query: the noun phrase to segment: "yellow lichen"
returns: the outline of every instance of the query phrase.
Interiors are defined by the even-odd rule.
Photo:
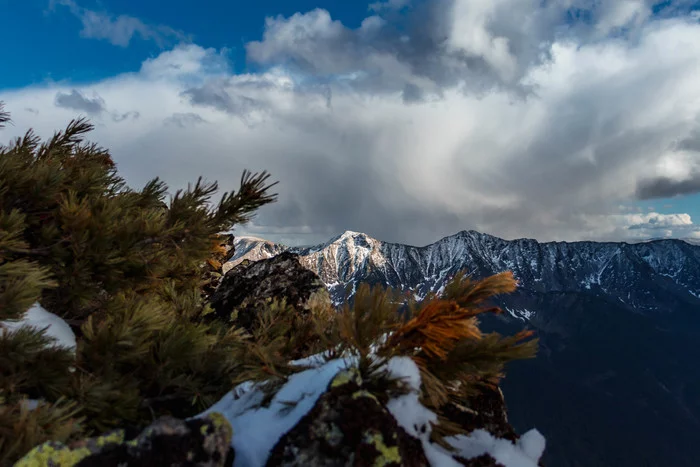
[[[379,404],[379,400],[373,394],[366,390],[358,390],[352,394],[352,399],[357,399],[362,397],[366,397],[371,399]]]
[[[54,465],[62,467],[67,467],[75,465],[83,459],[91,454],[90,450],[86,448],[80,448],[72,450],[66,446],[59,443],[46,443],[34,448],[15,464],[15,467],[43,467],[49,465]]]
[[[365,440],[368,443],[373,445],[380,454],[374,461],[374,467],[383,467],[390,464],[401,464],[401,457],[398,446],[389,447],[384,443],[382,435],[379,433],[375,433],[366,435]]]
[[[233,429],[231,425],[224,415],[218,412],[212,412],[207,415],[207,417],[212,423],[215,428],[224,430],[229,438],[233,436]],[[207,434],[203,432],[202,434]]]
[[[113,432],[96,438],[96,444],[99,446],[103,446],[107,444],[120,443],[124,442],[124,430],[117,430]]]
[[[362,384],[362,379],[360,375],[359,370],[355,368],[350,368],[352,369],[338,373],[334,378],[331,384],[331,388],[335,388],[351,382],[355,382],[358,386]]]
[[[72,466],[87,457],[94,453],[89,448],[85,447],[71,448],[61,443],[56,443],[48,442],[34,448],[14,465],[18,467],[36,467],[50,465],[54,465],[64,467]],[[124,443],[124,430],[116,430],[116,431],[94,438],[94,444],[99,447],[110,444]]]
[[[131,440],[126,441],[125,444],[126,446],[133,447],[137,447],[139,443],[139,439],[138,437]]]

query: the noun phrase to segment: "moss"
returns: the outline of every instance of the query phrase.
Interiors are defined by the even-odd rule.
[[[393,464],[402,465],[402,460],[398,446],[388,447],[384,442],[383,436],[379,433],[367,434],[364,441],[372,445],[379,453],[374,462],[374,467],[382,467]]]

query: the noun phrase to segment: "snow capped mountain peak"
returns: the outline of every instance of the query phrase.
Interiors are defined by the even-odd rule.
[[[244,258],[255,260],[267,258],[288,250],[298,254],[303,265],[316,272],[328,286],[334,299],[339,302],[343,300],[346,286],[366,282],[412,292],[418,299],[430,292],[439,292],[456,272],[465,271],[477,279],[508,270],[513,272],[523,293],[558,293],[581,292],[605,295],[628,306],[646,311],[666,309],[668,293],[677,294],[700,305],[700,247],[678,240],[637,243],[560,242],[540,243],[532,239],[506,240],[472,230],[465,230],[423,247],[386,243],[359,232],[347,231],[323,244],[311,247],[289,247],[247,237],[236,239],[236,251],[233,261],[238,262]],[[535,311],[525,314],[528,319],[535,315]],[[530,309],[524,306],[512,309]]]
[[[327,245],[351,242],[362,244],[363,243],[368,244],[371,242],[376,242],[377,240],[369,236],[364,233],[348,230],[339,235],[334,237],[324,244]]]

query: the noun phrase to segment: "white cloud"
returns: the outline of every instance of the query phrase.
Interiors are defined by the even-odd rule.
[[[81,37],[106,40],[116,46],[127,47],[133,38],[138,35],[145,40],[153,40],[160,46],[187,39],[186,35],[167,26],[146,24],[140,19],[127,15],[119,15],[115,16],[106,12],[100,12],[81,7],[75,0],[50,0],[50,8],[54,10],[56,5],[66,6],[72,14],[80,19],[83,28],[80,32]]]
[[[276,66],[263,73],[235,75],[228,69],[225,51],[182,45],[145,61],[140,70],[88,85],[57,84],[0,92],[16,124],[3,132],[4,139],[33,125],[44,136],[65,125],[75,112],[54,106],[55,94],[76,90],[86,96],[98,95],[120,115],[138,111],[138,118],[116,120],[108,114],[96,115],[94,140],[111,149],[121,171],[135,187],[160,174],[177,189],[200,175],[220,181],[223,189],[235,188],[242,169],[267,170],[279,181],[280,202],[262,209],[252,231],[267,232],[303,243],[346,230],[363,231],[382,239],[423,245],[462,229],[472,228],[508,238],[533,237],[541,240],[624,239],[663,236],[695,236],[697,229],[687,214],[621,213],[619,207],[637,199],[640,184],[659,174],[659,167],[667,167],[670,175],[689,171],[697,162],[691,142],[700,125],[700,57],[689,44],[700,43],[700,25],[688,17],[638,20],[618,12],[607,24],[633,23],[635,38],[588,36],[582,30],[559,37],[546,31],[554,27],[554,10],[534,11],[523,21],[517,4],[501,0],[478,10],[462,10],[465,23],[454,23],[452,45],[482,56],[496,72],[497,87],[473,87],[450,69],[467,70],[472,62],[443,51],[443,55],[393,53],[386,37],[373,46],[362,34],[386,35],[384,20],[368,20],[364,32],[350,30],[322,10],[269,20],[263,40],[249,45],[250,58]],[[513,37],[551,37],[542,48],[545,58],[532,62],[532,49]],[[482,41],[458,35],[470,24],[481,27]],[[508,47],[497,51],[491,38],[508,37]],[[310,67],[290,66],[289,57]],[[39,114],[22,109],[41,109]]]
[[[593,231],[592,237],[602,240],[622,240],[635,241],[653,238],[697,238],[700,233],[700,225],[694,224],[689,214],[685,213],[663,214],[656,212],[646,212],[648,213],[625,214],[596,216],[592,216],[586,219]]]
[[[509,0],[501,1],[490,0],[486,1],[458,0],[454,2],[452,14],[452,21],[447,40],[447,47],[457,51],[462,51],[468,54],[483,58],[501,77],[505,81],[509,81],[516,77],[517,67],[516,57],[511,53],[510,41],[508,37],[493,34],[488,27],[492,17],[500,5],[513,3]]]

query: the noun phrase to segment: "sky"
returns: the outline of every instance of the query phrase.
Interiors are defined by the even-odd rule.
[[[200,177],[218,181],[223,191],[237,189],[243,169],[269,171],[280,200],[261,209],[253,222],[235,231],[293,245],[319,243],[350,229],[384,241],[423,245],[469,228],[508,239],[533,238],[542,241],[637,241],[652,238],[700,238],[700,2],[685,0],[377,0],[371,3],[323,0],[187,1],[83,0],[0,0],[0,99],[12,114],[13,124],[0,132],[2,144],[32,128],[45,138],[77,116],[87,116],[96,126],[89,138],[110,150],[122,176],[136,189],[158,175],[175,190]]]

